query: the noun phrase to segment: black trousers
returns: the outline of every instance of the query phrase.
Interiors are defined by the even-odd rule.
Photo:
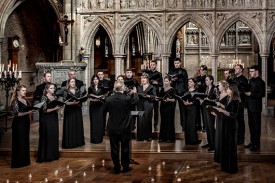
[[[159,111],[159,101],[155,101],[153,102],[154,110],[154,127],[157,127],[158,125]]]
[[[261,127],[261,112],[252,112],[248,110],[248,122],[250,133],[250,142],[254,145],[260,146]]]
[[[243,103],[240,103],[238,112],[237,116],[238,128],[237,137],[237,141],[238,143],[242,143],[244,142],[245,134],[245,128],[244,113],[244,107]]]
[[[129,148],[130,148],[129,144],[131,137],[131,133],[128,133],[124,134],[109,134],[111,149],[111,156],[113,161],[114,167],[114,169],[120,169],[121,167],[121,166],[125,169],[129,168],[129,161],[130,163],[129,154]],[[121,148],[121,164],[119,158],[120,150]]]

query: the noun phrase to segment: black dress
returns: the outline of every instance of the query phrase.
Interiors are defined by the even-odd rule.
[[[89,109],[90,121],[90,142],[95,144],[102,143],[105,129],[103,128],[104,124],[103,116],[104,114],[104,105],[103,101],[90,101]],[[88,90],[88,95],[91,94],[98,96],[102,95],[104,94],[102,89],[100,88],[97,89],[97,90],[93,87],[89,87]]]
[[[175,140],[175,122],[174,124],[175,118],[175,112],[176,102],[166,102],[162,100],[160,106],[160,114],[161,120],[159,137],[159,141],[162,142],[162,141],[169,142],[174,142]],[[159,94],[160,97],[169,98],[173,98],[173,94],[175,94],[175,90],[172,88],[167,91],[164,91],[164,88],[162,88]]]
[[[237,100],[233,100],[229,102],[228,102],[225,109],[226,111],[230,112],[230,116],[223,115],[223,120],[222,125],[221,152],[221,170],[228,173],[235,173],[238,171],[237,158],[237,122],[236,117],[237,119],[238,107],[239,103]]]
[[[29,139],[30,125],[30,120],[29,115],[19,116],[18,117],[18,113],[22,108],[26,107],[26,106],[25,104],[21,102],[17,99],[16,99],[12,102],[11,106],[14,114],[14,116],[12,124],[12,151],[11,164],[11,168],[16,168],[23,167],[29,165],[30,165],[30,155],[29,151],[30,145]],[[27,102],[27,106],[29,105]]]
[[[198,106],[199,104],[199,100],[192,98],[187,101],[192,102],[193,102],[192,104],[188,105],[186,105],[185,122],[186,120],[185,127],[185,144],[190,145],[195,145],[201,143],[201,140],[198,140],[197,130],[196,128],[196,124],[197,116],[201,114],[200,113]],[[196,92],[196,90],[195,90],[191,92]],[[186,92],[190,93],[190,91],[188,91]]]
[[[216,117],[216,122],[215,139],[215,145],[214,160],[215,162],[220,163],[221,159],[221,149],[222,151],[221,147],[222,139],[221,141],[222,136],[223,120],[223,115],[224,114],[218,113]],[[229,98],[226,96],[222,98],[217,102],[219,102],[225,106],[227,102],[227,98]]]
[[[137,140],[146,140],[150,141],[152,137],[152,124],[153,106],[153,102],[156,95],[156,91],[154,86],[150,85],[145,89],[144,91],[142,86],[137,87],[137,91],[139,95],[139,101],[137,107],[138,111],[144,111],[143,117],[142,120],[138,120],[137,125]],[[145,98],[141,95],[144,94],[150,95],[150,98]]]
[[[47,96],[42,96],[41,101],[45,101],[44,105],[42,106],[41,113],[41,119],[39,125],[39,140],[38,153],[37,162],[48,162],[59,159],[59,126],[58,113],[56,110],[51,112],[47,113],[48,105],[51,101]]]
[[[64,114],[63,131],[62,148],[73,148],[80,147],[84,145],[85,145],[84,134],[83,122],[82,107],[80,102],[79,104],[75,105],[66,105],[64,109]],[[77,98],[81,97],[81,91],[77,89],[75,93],[76,94],[74,94],[68,90],[67,89],[64,93],[64,100],[67,100],[71,98],[71,96],[75,96]]]

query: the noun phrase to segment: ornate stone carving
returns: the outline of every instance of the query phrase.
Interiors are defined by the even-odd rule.
[[[107,7],[108,8],[110,9],[114,7],[114,0],[108,0]]]
[[[101,9],[105,9],[106,7],[106,5],[105,0],[98,0],[100,10]]]
[[[272,22],[275,16],[275,12],[271,11],[273,12],[269,12],[268,15],[268,22]]]
[[[169,8],[174,8],[176,4],[175,1],[176,0],[167,0],[168,9]]]
[[[136,0],[130,0],[129,5],[130,8],[136,8],[137,5]]]
[[[97,4],[96,0],[88,0],[88,8],[91,9],[96,9],[97,8]]]
[[[177,19],[178,15],[176,14],[168,14],[166,20],[167,25],[170,26],[172,23],[173,22]]]
[[[145,0],[138,0],[138,7],[141,8],[145,7]]]
[[[104,18],[108,20],[113,26],[114,24],[114,15],[105,15]]]
[[[123,9],[127,8],[127,1],[125,0],[121,0],[120,2],[120,6],[122,10]]]
[[[222,13],[218,13],[217,15],[218,25],[220,25],[226,20],[227,20],[226,14]]]
[[[84,19],[84,30],[86,28],[89,23],[94,21],[96,17],[95,15],[91,15],[89,16],[85,16]]]
[[[163,1],[161,0],[155,0],[155,7],[157,8],[158,7],[162,7],[163,5]]]
[[[153,0],[146,0],[146,7],[149,8],[153,8]]]
[[[197,14],[204,19],[210,24],[212,24],[213,23],[212,14],[208,13],[203,13],[205,14]]]
[[[120,27],[123,27],[125,24],[127,22],[135,16],[133,15],[120,15],[119,23]]]
[[[263,14],[261,12],[258,12],[250,14],[251,18],[255,19],[260,25],[262,24]]]
[[[161,28],[162,26],[162,15],[149,15],[149,17],[148,15],[149,19],[154,20]]]

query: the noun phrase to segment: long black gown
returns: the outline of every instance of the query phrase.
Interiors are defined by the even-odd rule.
[[[156,91],[154,86],[150,85],[143,91],[143,86],[139,86],[137,89],[137,91],[139,95],[139,101],[137,107],[138,111],[144,111],[143,117],[142,120],[138,120],[137,125],[137,140],[142,141],[142,140],[146,140],[150,141],[152,137],[152,124],[153,106],[153,102],[156,95]],[[140,94],[145,94],[150,95],[150,98],[145,98]]]
[[[89,109],[90,123],[90,142],[95,144],[102,143],[105,129],[103,127],[104,119],[103,121],[104,109],[104,105],[103,101],[90,101]],[[93,87],[89,87],[88,90],[88,95],[91,94],[98,96],[102,95],[104,94],[102,89],[100,88],[97,89],[97,90]]]
[[[216,117],[216,122],[215,139],[215,145],[214,160],[215,162],[220,163],[221,161],[221,149],[222,151],[221,147],[222,139],[221,141],[222,136],[223,120],[223,114],[219,113],[218,113]],[[217,102],[219,102],[225,106],[227,102],[227,98],[229,98],[226,96],[222,98]]]
[[[56,110],[51,112],[47,113],[48,105],[51,101],[47,96],[42,96],[41,101],[45,101],[44,105],[42,106],[41,113],[41,119],[39,125],[39,140],[38,153],[37,162],[48,162],[56,160],[60,159],[59,158],[59,126],[58,113]]]
[[[162,142],[174,142],[175,140],[175,122],[174,124],[175,118],[175,113],[176,101],[174,102],[166,102],[162,100],[160,106],[160,114],[161,120],[159,137],[159,141]],[[169,99],[173,98],[173,94],[175,94],[175,91],[172,87],[171,90],[165,91],[164,92],[164,88],[162,88],[159,94],[160,97],[171,98]]]
[[[11,105],[14,115],[13,121],[12,124],[12,151],[11,164],[11,168],[16,168],[23,167],[29,165],[30,165],[30,155],[29,151],[30,147],[29,137],[30,129],[30,120],[29,115],[19,116],[18,117],[18,112],[23,108],[29,106],[29,104],[26,105],[18,100],[19,99],[15,99],[12,103],[12,105]]]
[[[185,144],[190,145],[195,145],[201,143],[201,140],[198,140],[198,137],[196,125],[197,116],[201,114],[200,113],[198,106],[199,104],[199,100],[192,98],[187,101],[192,102],[194,103],[192,104],[184,106],[186,107],[185,120],[186,121],[185,126]],[[191,92],[196,92],[196,90],[195,90]],[[190,94],[190,91],[186,91],[189,92]]]
[[[238,107],[239,103],[237,100],[233,100],[229,102],[228,102],[225,109],[226,111],[230,112],[230,116],[223,115],[223,120],[222,125],[221,152],[221,170],[228,173],[235,173],[238,171],[237,158],[237,122],[236,117],[237,119]]]
[[[73,148],[80,147],[84,145],[85,145],[84,134],[83,122],[82,107],[80,102],[79,104],[75,105],[65,105],[64,112],[63,132],[62,147],[63,148]],[[71,98],[71,96],[75,96],[77,98],[81,97],[81,91],[77,89],[75,93],[76,94],[74,94],[68,90],[67,89],[64,93],[64,100],[67,100]]]

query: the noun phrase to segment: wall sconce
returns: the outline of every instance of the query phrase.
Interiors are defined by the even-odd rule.
[[[101,44],[100,39],[100,38],[99,36],[98,38],[97,38],[95,43],[98,48]]]

